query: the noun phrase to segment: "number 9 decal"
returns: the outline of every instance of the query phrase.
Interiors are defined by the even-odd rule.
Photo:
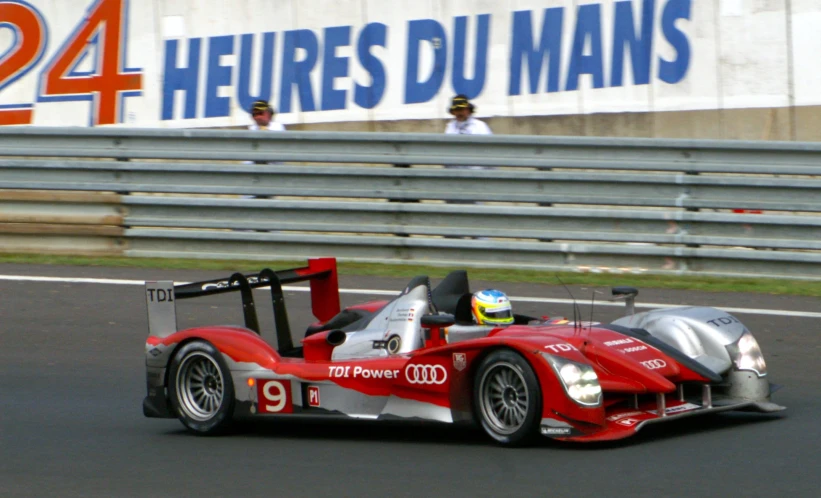
[[[289,391],[290,381],[283,382],[275,380],[258,381],[259,391],[258,396],[260,413],[292,413],[292,407],[289,401]]]
[[[0,91],[26,75],[41,59],[46,49],[47,43],[47,28],[44,18],[36,8],[21,0],[0,0],[0,29],[10,29],[12,33],[12,42],[10,48],[0,55]],[[0,104],[0,125],[23,125],[32,123],[33,104]]]

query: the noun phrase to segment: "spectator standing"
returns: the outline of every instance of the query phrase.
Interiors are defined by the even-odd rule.
[[[286,131],[285,127],[280,123],[273,121],[275,113],[274,109],[269,104],[267,100],[257,100],[252,104],[251,113],[254,123],[248,126],[249,130],[285,131]]]
[[[275,131],[286,131],[284,125],[273,120],[275,113],[274,109],[270,105],[268,101],[264,100],[256,100],[251,107],[250,112],[254,122],[248,126],[248,130]],[[244,164],[280,164],[275,161],[245,161]],[[247,196],[244,198],[268,199],[270,196]]]
[[[444,134],[479,135],[492,135],[492,131],[486,123],[474,117],[475,107],[464,94],[454,96],[448,112],[455,117],[447,123]],[[486,167],[476,166],[451,165],[445,167],[453,169],[491,169]]]
[[[452,98],[451,104],[448,110],[454,118],[447,123],[444,134],[479,135],[491,135],[493,134],[489,126],[484,122],[474,117],[475,107],[464,94],[458,94]],[[491,169],[490,167],[459,165],[449,165],[445,168],[452,169],[470,169],[474,170]],[[460,201],[448,201],[449,204],[483,204],[482,202]],[[487,240],[487,237],[478,237],[477,240]]]
[[[455,118],[448,122],[444,133],[448,134],[490,135],[492,132],[488,125],[482,121],[474,117],[475,107],[464,94],[460,94],[453,97],[449,112]]]
[[[250,113],[255,123],[248,125],[248,130],[273,131],[286,131],[284,125],[273,120],[275,112],[272,106],[265,100],[257,100],[251,105]],[[281,164],[275,161],[245,161],[244,164]],[[244,198],[262,199],[270,199],[270,196],[260,195],[244,196]],[[259,232],[264,232],[264,230],[255,230]]]

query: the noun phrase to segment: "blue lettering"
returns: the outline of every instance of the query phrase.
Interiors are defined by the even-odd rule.
[[[549,57],[549,65],[547,69],[547,92],[558,92],[561,57],[561,49],[563,18],[564,9],[560,7],[545,8],[541,33],[538,48],[534,45],[531,16],[531,11],[520,11],[514,12],[512,34],[508,95],[519,95],[521,91],[522,60],[526,54],[529,73],[529,89],[531,94],[537,93],[544,59]]]
[[[272,87],[274,50],[276,33],[272,32],[263,33],[262,54],[260,68],[260,76],[258,92],[255,96],[251,94],[251,73],[252,67],[254,34],[245,34],[241,36],[241,43],[239,67],[239,77],[237,91],[237,99],[241,108],[247,111],[255,100],[270,100]]]
[[[184,119],[191,119],[196,117],[196,109],[198,89],[201,39],[192,37],[189,41],[188,52],[188,63],[186,67],[177,67],[176,63],[178,44],[178,40],[166,40],[163,86],[162,120],[174,120],[174,96],[176,91],[185,91],[185,102]]]
[[[348,57],[336,57],[336,47],[350,45],[351,26],[325,28],[323,64],[322,91],[322,110],[334,110],[345,109],[347,91],[334,89],[334,79],[348,76]]]
[[[676,60],[668,61],[659,56],[659,78],[666,83],[673,84],[677,83],[683,79],[689,69],[690,57],[690,46],[686,35],[675,26],[675,22],[679,19],[690,20],[691,10],[691,0],[669,0],[663,11],[661,25],[664,36],[677,52]]]
[[[578,89],[578,81],[581,74],[592,74],[594,88],[604,88],[601,30],[601,6],[597,4],[579,5],[578,10],[576,27],[567,77],[566,90],[573,91]],[[585,45],[588,38],[590,39],[591,52],[588,56],[584,54]]]
[[[371,76],[373,83],[369,86],[356,85],[354,95],[354,102],[362,108],[372,109],[380,102],[384,94],[386,81],[386,73],[384,67],[378,58],[371,54],[370,47],[375,46],[386,47],[387,33],[387,25],[379,23],[368,23],[360,33],[357,45],[358,58],[363,67]]]
[[[310,78],[310,74],[316,63],[318,56],[318,43],[316,35],[312,31],[305,29],[286,31],[284,40],[283,61],[280,90],[280,112],[287,113],[291,111],[292,89],[293,84],[297,85],[301,111],[315,111],[315,105]],[[307,52],[305,59],[296,62],[296,51],[299,47]]]
[[[478,16],[478,21],[474,68],[474,77],[470,79],[465,78],[465,61],[467,16],[455,17],[454,50],[452,83],[455,93],[465,95],[469,98],[474,98],[480,94],[484,86],[486,73],[490,17],[489,13]]]
[[[205,118],[230,116],[230,98],[217,96],[220,87],[230,86],[232,82],[232,66],[220,66],[220,56],[233,54],[234,39],[233,35],[210,37],[209,42],[208,69],[207,76],[205,102]]]
[[[410,20],[409,25],[406,80],[405,85],[405,104],[428,102],[437,94],[442,85],[447,61],[447,41],[443,26],[435,20],[430,19]],[[419,68],[419,46],[422,41],[430,42],[434,48],[434,66],[431,74],[426,81],[420,83],[418,74]]]
[[[620,87],[623,83],[623,71],[625,46],[629,43],[634,85],[649,85],[653,35],[653,20],[655,0],[643,0],[641,26],[641,35],[636,37],[632,0],[616,2],[615,9],[615,16],[613,54],[613,61],[611,74],[610,87]]]

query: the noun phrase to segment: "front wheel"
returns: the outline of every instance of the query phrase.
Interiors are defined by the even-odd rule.
[[[496,441],[504,445],[513,446],[521,445],[531,442],[537,434],[542,409],[541,390],[535,373],[527,361],[519,354],[509,350],[501,350],[492,353],[483,360],[477,369],[474,384],[474,402],[476,414],[485,432]]]
[[[189,430],[202,435],[212,435],[223,431],[230,425],[234,401],[233,381],[230,372],[221,355],[212,344],[202,341],[194,341],[183,346],[174,356],[170,364],[169,379],[169,391],[171,405],[181,421]]]

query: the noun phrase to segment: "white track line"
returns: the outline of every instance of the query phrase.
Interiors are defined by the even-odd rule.
[[[132,280],[108,279],[84,278],[50,277],[36,276],[26,276],[0,275],[0,280],[15,281],[46,282],[69,283],[86,283],[112,285],[144,285],[146,281]]]
[[[110,285],[144,285],[146,281],[138,280],[87,278],[28,276],[0,275],[0,281],[43,282],[76,283],[84,283]],[[719,307],[724,311],[734,313],[794,317],[821,318],[821,312],[811,312],[747,308]],[[545,303],[552,304],[574,304],[572,299],[524,297],[510,296],[511,300],[515,302]],[[398,291],[363,289],[340,289],[340,293],[358,295],[382,295],[386,296],[397,295]],[[647,303],[637,302],[635,308],[660,309],[682,307],[692,305],[673,305],[658,303]],[[283,286],[283,290],[295,292],[309,292],[309,288],[300,286]],[[596,301],[595,306],[611,306],[624,307],[623,302]],[[577,300],[580,306],[588,303],[588,301]],[[179,286],[189,282],[175,282]],[[268,289],[264,287],[257,290]]]

